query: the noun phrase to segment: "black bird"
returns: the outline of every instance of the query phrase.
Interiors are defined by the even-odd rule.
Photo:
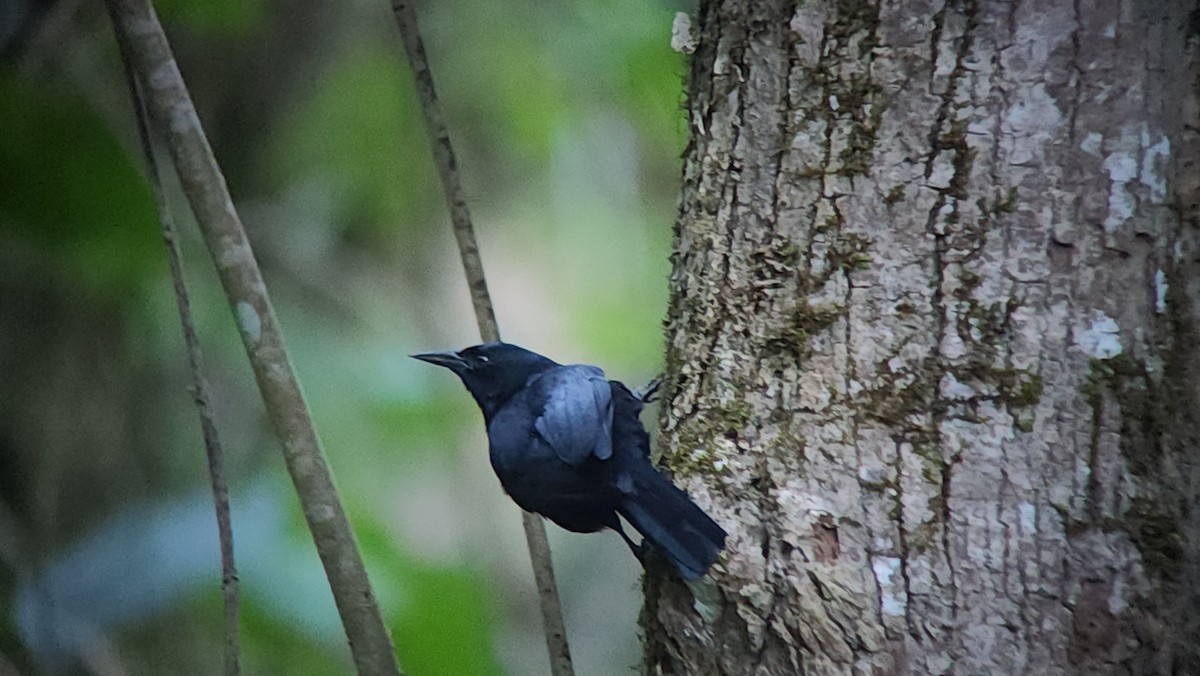
[[[489,440],[491,464],[505,491],[525,510],[540,514],[571,532],[594,532],[608,527],[618,532],[640,560],[643,552],[623,530],[618,514],[625,517],[646,540],[663,552],[684,579],[696,579],[707,571],[724,545],[726,532],[650,464],[649,438],[638,417],[648,396],[636,395],[620,382],[607,379],[601,369],[586,365],[563,365],[516,345],[495,342],[452,351],[417,354],[412,357],[447,368],[457,374],[482,410]]]

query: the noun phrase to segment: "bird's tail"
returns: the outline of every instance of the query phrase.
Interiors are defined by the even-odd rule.
[[[687,494],[647,464],[633,472],[633,487],[618,510],[646,539],[664,553],[686,580],[695,580],[706,572],[724,546],[726,532],[690,499]]]

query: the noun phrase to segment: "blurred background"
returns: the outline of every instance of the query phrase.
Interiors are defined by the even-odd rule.
[[[480,418],[471,399],[451,375],[405,355],[479,342],[389,3],[258,0],[160,0],[157,6],[253,242],[404,667],[409,674],[540,674],[548,668],[519,516],[491,472]],[[99,1],[0,0],[0,673],[133,674],[219,673],[222,639],[218,552],[205,460],[167,268],[110,27]],[[460,158],[504,338],[568,362],[595,362],[616,378],[638,386],[659,370],[670,238],[685,133],[682,85],[686,59],[669,48],[672,14],[690,8],[684,0],[573,2],[463,0],[418,5],[432,64]],[[247,674],[347,674],[350,662],[332,600],[263,412],[228,309],[177,186],[170,186],[228,466],[242,595],[243,667]],[[615,534],[574,535],[549,525],[572,646],[580,674],[631,673],[638,663],[639,566]]]

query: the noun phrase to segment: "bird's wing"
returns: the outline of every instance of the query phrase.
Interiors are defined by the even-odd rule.
[[[591,456],[604,460],[612,456],[612,423],[613,409],[610,384],[601,369],[591,366],[574,365],[551,369],[539,375],[537,384],[544,397],[544,408],[534,422],[536,431],[563,461],[572,465],[581,463]]]

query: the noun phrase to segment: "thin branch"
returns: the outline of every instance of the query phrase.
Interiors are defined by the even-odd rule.
[[[281,329],[250,245],[158,19],[149,0],[106,0],[120,39],[124,41],[153,125],[163,134],[183,188],[214,262],[228,301],[235,314],[245,348],[275,434],[280,439],[283,455],[332,591],[359,675],[399,675],[391,640],[386,629],[349,522],[343,508],[283,340]]]
[[[522,510],[522,520],[539,599],[539,605],[543,619],[543,626],[552,676],[573,676],[574,672],[567,635],[544,523],[541,516]]]
[[[500,335],[485,277],[472,222],[459,175],[457,162],[439,102],[417,22],[416,11],[408,0],[393,0],[393,7],[409,63],[415,79],[417,92],[438,171],[447,202],[481,337],[484,342],[500,341]],[[544,524],[541,518],[529,512],[521,513],[540,603],[546,643],[553,676],[570,676],[574,674],[559,596]]]
[[[118,39],[127,85],[131,96],[140,143],[142,147],[166,250],[192,378],[191,390],[201,425],[217,521],[222,572],[221,585],[225,624],[224,659],[224,675],[236,676],[240,673],[239,650],[239,583],[235,559],[229,494],[224,465],[224,454],[210,401],[208,384],[204,375],[202,354],[193,318],[174,221],[167,203],[161,170],[156,159],[143,96],[129,60],[129,48],[124,39]]]
[[[393,0],[393,8],[413,75],[439,175],[449,210],[481,337],[486,342],[500,341],[500,335],[485,277],[472,222],[459,175],[457,162],[436,91],[420,33],[414,8],[404,0]]]

